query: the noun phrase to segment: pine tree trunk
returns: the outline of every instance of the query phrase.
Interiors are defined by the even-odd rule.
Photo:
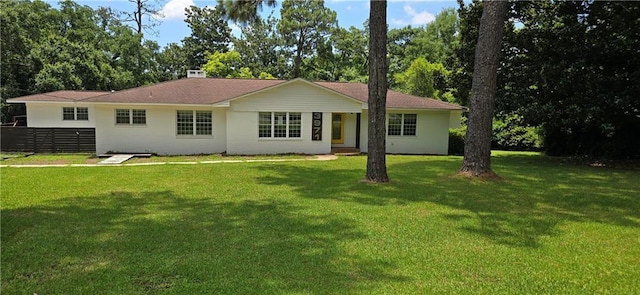
[[[386,132],[385,125],[386,105],[387,83],[387,32],[386,13],[387,5],[386,1],[371,0],[370,5],[370,34],[369,47],[370,51],[369,58],[368,101],[368,148],[366,181],[380,183],[389,181],[386,169]]]
[[[485,1],[479,29],[479,35],[475,53],[474,68],[472,79],[471,96],[469,104],[469,114],[467,132],[465,140],[464,157],[460,173],[471,176],[485,176],[492,177],[496,175],[491,171],[490,161],[492,130],[492,123],[497,76],[507,5],[508,1]]]

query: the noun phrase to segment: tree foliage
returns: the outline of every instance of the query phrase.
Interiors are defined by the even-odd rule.
[[[262,10],[264,4],[270,7],[276,7],[276,0],[252,0],[248,1],[240,0],[218,0],[219,6],[223,7],[225,11],[226,18],[238,22],[242,24],[254,24],[261,21],[260,15],[257,12]]]
[[[207,56],[207,63],[201,68],[206,71],[208,77],[231,78],[254,78],[254,76],[249,68],[241,66],[241,57],[239,53],[235,51],[222,52],[215,52]]]
[[[280,11],[281,19],[277,24],[277,29],[282,38],[284,50],[291,54],[292,70],[290,78],[303,77],[303,60],[307,59],[325,47],[329,37],[333,31],[337,28],[337,17],[336,12],[324,6],[324,1],[320,0],[284,0]]]
[[[451,57],[457,47],[459,37],[458,34],[458,19],[456,11],[451,8],[443,10],[437,14],[435,20],[427,24],[423,27],[416,27],[408,26],[401,28],[390,30],[388,38],[389,62],[390,87],[402,91],[406,91],[406,85],[400,85],[401,82],[396,79],[400,77],[407,72],[409,68],[417,59],[421,58],[432,64],[441,64],[449,71],[453,71],[454,67],[451,63]]]
[[[271,73],[279,77],[284,77],[288,75],[289,71],[283,51],[282,41],[276,29],[277,19],[271,15],[265,19],[256,20],[250,25],[240,27],[241,33],[240,37],[232,37],[233,46],[235,50],[241,55],[242,65],[250,69],[254,75],[258,75],[262,72]]]
[[[186,37],[182,40],[184,55],[186,58],[187,67],[191,69],[197,69],[204,65],[207,54],[215,52],[227,52],[231,39],[231,30],[227,22],[224,18],[225,14],[224,8],[220,5],[215,8],[200,8],[196,6],[192,6],[186,9],[186,17],[185,21],[191,30],[191,35]]]
[[[369,37],[367,31],[352,26],[347,29],[343,28],[336,29],[329,39],[333,45],[334,59],[334,79],[338,81],[348,81],[367,82],[368,75],[367,71],[368,65],[368,59],[369,50],[368,45]]]
[[[581,1],[538,1],[534,2],[516,2],[511,5],[511,23],[505,27],[505,38],[502,46],[503,58],[499,69],[496,111],[503,119],[515,114],[522,117],[521,126],[540,126],[546,152],[551,155],[582,155],[616,157],[640,157],[640,139],[633,134],[640,126],[640,101],[633,95],[640,86],[640,58],[637,50],[640,46],[640,28],[636,25],[640,19],[640,6],[637,2]],[[457,86],[456,98],[465,103],[470,83],[470,68],[474,67],[469,55],[475,49],[471,41],[477,34],[479,3],[460,8],[461,45],[456,52],[457,68],[453,76],[453,84]]]
[[[505,111],[520,113],[526,123],[542,126],[545,136],[545,146],[548,153],[555,155],[583,155],[626,157],[640,157],[640,140],[636,133],[640,128],[640,102],[636,94],[640,89],[640,27],[640,4],[636,2],[545,2],[519,3],[515,8],[523,27],[515,32],[510,44],[513,49],[506,64],[511,70],[504,73],[505,86],[500,105]],[[517,73],[523,69],[526,73]]]
[[[410,94],[424,97],[437,98],[435,99],[446,100],[451,99],[447,94],[447,88],[450,86],[448,80],[450,75],[450,71],[444,67],[444,65],[440,63],[430,63],[424,57],[419,57],[413,61],[407,70],[394,76],[399,89]]]
[[[114,12],[104,8],[95,10],[87,6],[83,6],[71,1],[61,1],[59,9],[52,8],[49,4],[38,1],[20,1],[2,0],[0,12],[0,36],[2,47],[1,54],[0,93],[2,101],[2,121],[5,122],[18,112],[24,112],[17,106],[8,106],[4,104],[8,98],[64,89],[87,90],[119,90],[158,81],[156,70],[159,62],[155,57],[159,49],[157,43],[149,40],[141,43],[141,36],[122,23]]]

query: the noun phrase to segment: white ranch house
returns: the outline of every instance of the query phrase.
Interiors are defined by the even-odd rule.
[[[321,154],[331,153],[332,148],[354,148],[367,153],[368,94],[367,85],[362,83],[312,82],[302,79],[276,80],[199,78],[191,77],[116,92],[60,91],[8,99],[9,103],[26,103],[28,127],[95,128],[96,153],[152,153],[164,155],[207,154],[221,153],[249,155],[254,154],[279,154],[288,153]],[[459,127],[463,107],[432,99],[403,94],[389,90],[387,97],[386,148],[388,153],[414,154],[448,154],[448,129]]]

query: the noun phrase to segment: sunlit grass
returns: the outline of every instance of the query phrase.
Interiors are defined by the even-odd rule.
[[[2,226],[2,294],[85,294],[102,293],[241,294],[326,293],[431,294],[635,294],[640,288],[640,262],[640,171],[563,165],[537,154],[495,152],[492,165],[503,181],[470,180],[454,175],[461,163],[461,157],[389,156],[387,160],[391,183],[380,185],[362,183],[366,161],[365,156],[343,157],[333,161],[321,161],[113,167],[1,168]]]

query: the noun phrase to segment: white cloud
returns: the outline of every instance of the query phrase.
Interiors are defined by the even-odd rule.
[[[426,11],[417,12],[414,8],[408,5],[403,6],[405,13],[411,17],[411,19],[410,23],[413,25],[423,25],[432,21],[435,20],[435,15]]]
[[[435,20],[435,15],[425,10],[420,12],[416,11],[416,9],[409,5],[404,5],[403,7],[404,11],[411,20],[407,20],[403,18],[401,19],[391,18],[391,22],[396,25],[424,25],[434,20]]]
[[[185,9],[196,4],[194,4],[193,0],[171,0],[166,3],[160,12],[160,19],[169,20],[183,20],[186,18]]]

